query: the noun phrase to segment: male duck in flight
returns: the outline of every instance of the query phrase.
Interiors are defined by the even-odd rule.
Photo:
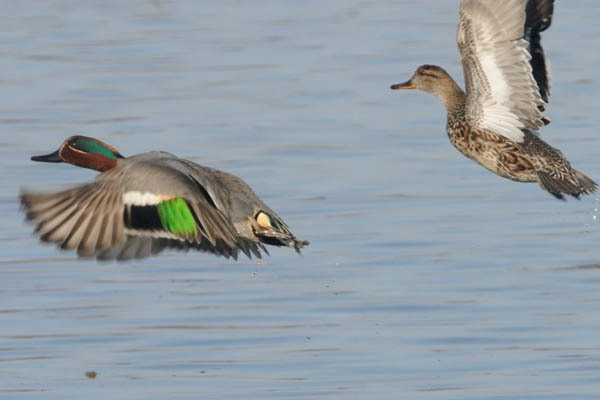
[[[20,199],[26,211],[27,218],[37,223],[37,232],[42,241],[55,243],[64,249],[77,249],[79,256],[94,256],[99,259],[126,259],[146,257],[167,248],[194,249],[236,259],[240,250],[250,258],[252,254],[261,259],[261,250],[268,254],[265,244],[291,247],[298,252],[310,242],[296,239],[282,219],[261,200],[243,180],[228,173],[196,164],[165,152],[149,152],[125,158],[114,148],[96,139],[83,136],[74,136],[67,139],[56,152],[47,155],[32,157],[33,161],[52,162],[64,162],[101,172],[94,182],[56,193],[42,194],[23,192]]]

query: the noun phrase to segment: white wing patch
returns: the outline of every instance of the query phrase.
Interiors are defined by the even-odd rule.
[[[509,88],[502,72],[498,66],[499,62],[496,59],[496,55],[492,52],[483,52],[479,58],[482,70],[484,71],[490,85],[490,87],[495,97],[502,98],[507,98],[510,93],[510,88]]]
[[[143,206],[154,205],[158,204],[162,202],[173,198],[175,196],[163,195],[157,195],[149,192],[129,191],[122,194],[122,200],[125,205]]]

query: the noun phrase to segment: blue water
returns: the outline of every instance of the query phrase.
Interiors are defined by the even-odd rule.
[[[461,82],[462,76],[454,37],[458,18],[458,2],[424,1],[178,1],[50,1],[0,3],[0,71],[0,283],[0,398],[111,399],[597,399],[600,388],[600,228],[597,195],[561,203],[533,184],[520,184],[497,177],[460,155],[446,139],[444,110],[437,99],[422,92],[393,92],[388,85],[408,79],[420,63],[439,63]],[[39,243],[24,220],[17,199],[20,187],[50,191],[94,179],[95,172],[70,166],[32,163],[29,156],[54,151],[66,137],[77,133],[101,138],[126,155],[160,149],[241,176],[285,219],[299,238],[312,241],[300,257],[288,249],[273,249],[266,262],[223,260],[207,254],[167,252],[155,258],[127,263],[96,263]],[[553,25],[542,38],[553,72],[552,96],[547,115],[554,122],[542,131],[542,137],[562,151],[580,171],[600,180],[597,98],[600,88],[596,67],[600,62],[600,8],[595,0],[557,3]],[[86,371],[96,371],[96,379],[86,378]]]

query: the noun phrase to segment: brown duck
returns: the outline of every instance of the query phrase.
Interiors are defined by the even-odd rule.
[[[549,94],[549,76],[540,42],[540,32],[550,27],[553,8],[553,0],[472,0],[461,0],[457,39],[466,85],[466,94],[442,67],[431,65],[420,65],[409,81],[391,86],[392,89],[419,89],[436,95],[445,105],[447,112],[447,133],[452,144],[464,155],[504,178],[522,182],[538,182],[541,187],[560,199],[567,195],[577,197],[597,191],[597,183],[572,167],[562,153],[531,132],[539,129],[550,122],[542,113]]]

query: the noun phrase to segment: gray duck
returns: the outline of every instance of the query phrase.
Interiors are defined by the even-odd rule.
[[[157,253],[166,248],[198,250],[236,259],[240,250],[250,258],[252,254],[261,259],[261,250],[267,254],[266,245],[291,247],[298,252],[310,242],[296,239],[282,219],[260,199],[244,181],[234,175],[185,160],[165,152],[150,152],[125,158],[113,147],[96,139],[83,136],[74,136],[67,139],[58,150],[48,155],[31,157],[33,161],[50,162],[64,162],[101,172],[94,182],[56,193],[44,194],[22,191],[20,198],[28,219],[37,224],[36,231],[42,241],[56,244],[65,249],[76,249],[80,256],[123,260],[146,257]]]

